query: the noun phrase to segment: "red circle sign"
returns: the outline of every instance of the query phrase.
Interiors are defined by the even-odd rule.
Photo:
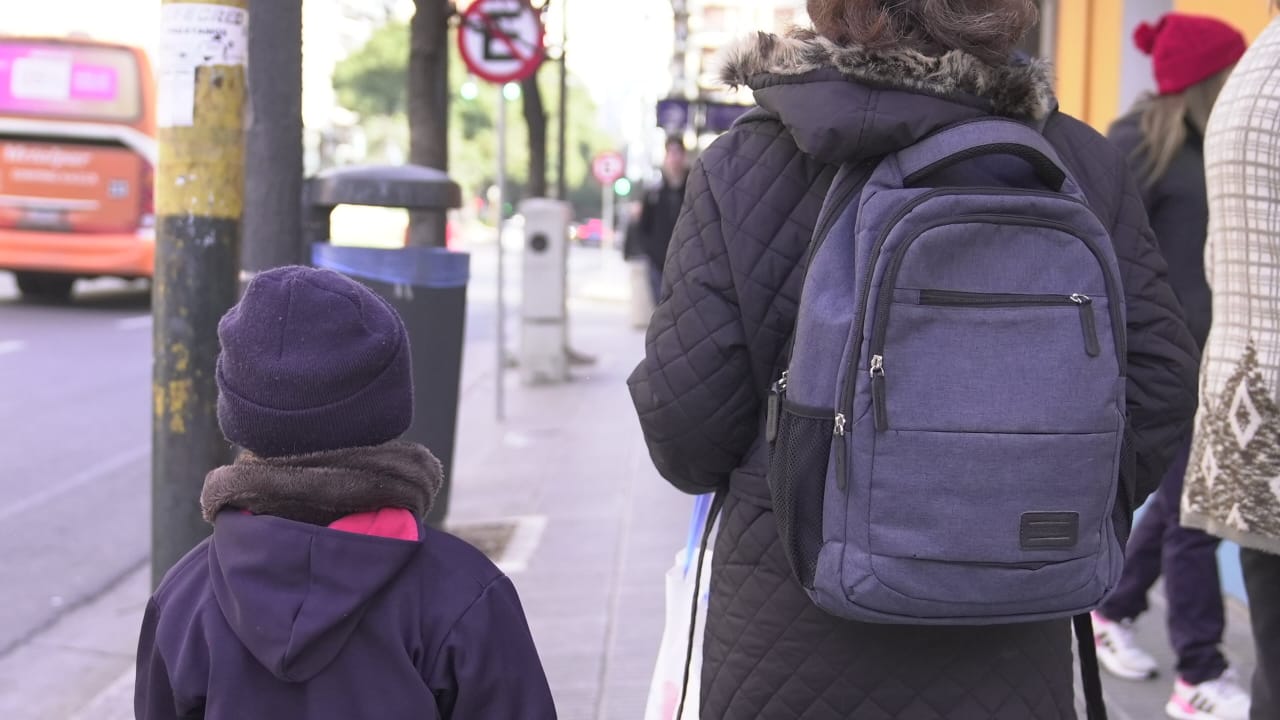
[[[535,73],[545,57],[544,30],[540,19],[527,0],[476,0],[462,15],[458,36],[459,49],[464,62],[473,74],[487,81],[499,84],[523,80]]]
[[[601,152],[593,159],[592,168],[593,174],[597,181],[604,185],[612,184],[623,176],[625,171],[625,160],[619,152]]]

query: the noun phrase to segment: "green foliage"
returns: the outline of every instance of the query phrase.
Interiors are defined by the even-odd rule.
[[[395,22],[386,25],[376,31],[362,48],[337,65],[333,79],[333,84],[342,105],[365,116],[392,116],[404,113],[406,108],[406,67],[409,54],[409,28],[407,23]]]
[[[337,65],[333,80],[340,104],[360,114],[366,131],[371,131],[372,148],[380,145],[380,141],[406,135],[391,129],[390,125],[408,127],[405,113],[410,31],[406,23],[391,23],[376,31],[365,46]],[[461,88],[470,79],[454,43],[450,43],[450,173],[470,196],[483,196],[496,179],[497,151],[496,118],[501,88],[476,78],[479,91],[472,100],[463,99]],[[600,129],[598,110],[586,90],[571,75],[566,167],[566,181],[579,216],[599,216],[600,189],[590,174],[590,161],[596,152],[617,147],[615,141]],[[508,103],[508,178],[515,197],[519,199],[528,174],[528,130],[522,119],[520,101]],[[550,181],[554,185],[558,126],[558,67],[549,61],[539,72],[538,79],[549,114],[548,126]]]

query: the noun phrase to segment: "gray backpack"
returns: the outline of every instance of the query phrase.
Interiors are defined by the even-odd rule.
[[[812,241],[790,358],[770,396],[766,435],[773,442],[768,480],[783,544],[798,580],[818,606],[839,617],[878,623],[967,625],[1010,623],[1080,615],[1097,606],[1119,578],[1124,554],[1113,521],[1125,424],[1125,311],[1119,269],[1110,236],[1047,141],[1036,130],[1015,121],[987,118],[949,127],[866,168],[841,168],[827,197]],[[1026,163],[1044,188],[1035,190]]]

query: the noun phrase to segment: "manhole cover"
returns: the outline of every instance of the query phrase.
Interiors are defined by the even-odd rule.
[[[498,563],[503,560],[508,546],[515,533],[516,525],[515,521],[500,521],[494,522],[467,524],[449,527],[448,531],[479,549],[494,563]]]
[[[459,523],[445,528],[452,534],[474,546],[482,552],[504,572],[509,573],[524,571],[540,541],[546,522],[545,516],[526,516],[499,520]]]

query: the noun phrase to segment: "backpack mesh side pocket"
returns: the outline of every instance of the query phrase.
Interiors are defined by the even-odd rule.
[[[783,546],[794,573],[803,587],[812,589],[822,537],[823,502],[834,428],[834,413],[830,411],[797,411],[792,408],[784,408],[780,416],[777,440],[771,450],[768,479],[776,521]]]

